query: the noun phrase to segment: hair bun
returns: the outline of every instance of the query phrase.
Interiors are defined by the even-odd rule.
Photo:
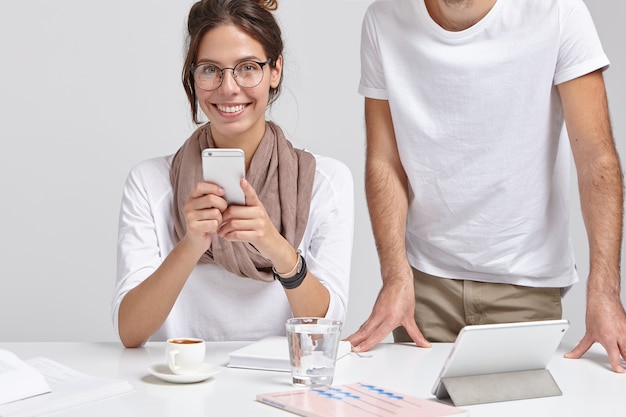
[[[278,0],[257,0],[260,6],[269,11],[274,11],[277,9],[278,5]]]

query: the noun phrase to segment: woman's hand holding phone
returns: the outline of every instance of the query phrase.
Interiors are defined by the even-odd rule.
[[[246,180],[242,179],[240,184],[245,196],[246,206],[230,205],[222,214],[222,225],[219,230],[219,235],[230,241],[248,242],[254,246],[262,256],[270,260],[275,265],[285,263],[285,270],[289,270],[293,265],[296,259],[295,250],[276,228],[272,222],[265,208],[254,189]],[[286,254],[290,256],[293,252],[294,256],[284,260]]]
[[[223,222],[223,217],[222,213],[227,209],[228,204],[224,198],[224,189],[216,184],[204,182],[198,182],[190,194],[188,199],[184,206],[185,218],[187,229],[186,239],[203,249],[199,252],[204,252],[210,247],[213,237],[218,231]]]
[[[273,224],[265,208],[254,189],[245,178],[245,156],[241,149],[207,148],[202,151],[203,183],[198,184],[185,208],[188,226],[193,223],[198,236],[202,236],[207,250],[210,245],[213,234],[217,233],[229,241],[249,242],[266,258],[272,261],[274,265],[285,263],[286,271],[293,266],[295,256],[295,251]]]
[[[230,204],[240,204],[245,205],[245,198],[239,182],[245,175],[245,163],[244,152],[240,149],[208,148],[203,150],[201,155],[203,176],[203,181],[197,183],[190,194],[184,207],[185,219],[187,227],[187,232],[185,239],[202,253],[210,247],[213,237],[217,233],[223,222],[222,214]]]

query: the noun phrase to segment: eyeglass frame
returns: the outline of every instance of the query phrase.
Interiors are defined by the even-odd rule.
[[[264,75],[263,68],[273,60],[270,56],[266,61],[262,62],[251,60],[246,60],[239,63],[233,67],[229,67],[221,68],[216,65],[214,65],[220,72],[220,82],[215,88],[211,89],[205,89],[199,86],[197,87],[205,91],[213,91],[219,89],[223,83],[224,79],[224,70],[231,70],[235,83],[241,88],[253,88],[259,85],[263,81]],[[240,85],[234,72],[235,68],[246,63],[254,63],[260,66],[262,71],[262,75],[258,83],[252,86],[244,86]],[[198,64],[200,65],[195,65],[190,68],[191,79],[194,81],[194,87],[196,84],[195,75],[195,71],[201,66],[207,64]]]

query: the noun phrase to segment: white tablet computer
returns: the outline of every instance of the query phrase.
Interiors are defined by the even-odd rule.
[[[432,389],[432,393],[440,399],[449,397],[441,378],[458,377],[520,371],[544,369],[556,351],[569,325],[568,320],[539,321],[466,326],[461,330],[456,339],[452,349]]]

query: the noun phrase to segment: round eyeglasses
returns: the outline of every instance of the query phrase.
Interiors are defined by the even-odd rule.
[[[271,61],[271,57],[264,62],[245,61],[238,64],[233,68],[220,68],[216,65],[207,63],[198,65],[191,68],[191,73],[194,78],[195,85],[201,89],[209,91],[219,88],[223,82],[225,70],[231,70],[235,81],[241,88],[251,88],[257,86],[262,81],[264,73],[263,67]]]

